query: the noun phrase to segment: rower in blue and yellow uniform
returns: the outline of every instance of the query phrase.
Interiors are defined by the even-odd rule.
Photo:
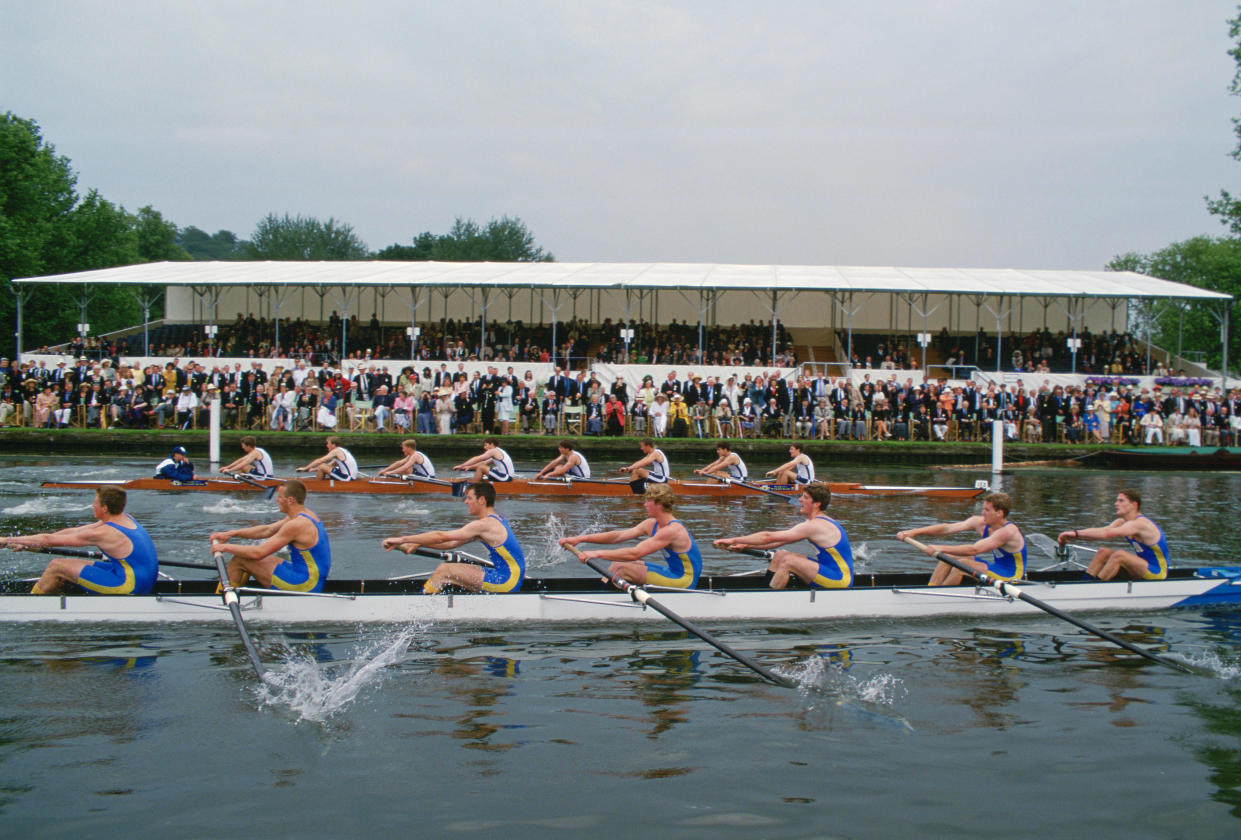
[[[715,545],[728,550],[749,549],[768,550],[803,540],[809,541],[817,550],[815,556],[811,557],[784,549],[777,550],[770,557],[766,580],[773,589],[785,589],[794,576],[815,589],[838,589],[851,587],[853,558],[849,539],[842,525],[822,512],[830,504],[831,494],[827,484],[816,484],[804,487],[799,497],[799,512],[805,520],[791,528],[780,531],[761,531],[739,537],[723,538],[715,541]]]
[[[489,482],[475,482],[467,485],[463,500],[472,518],[465,526],[451,531],[432,531],[382,540],[384,550],[398,549],[410,554],[421,548],[438,549],[454,549],[473,541],[480,541],[487,547],[492,566],[486,569],[470,563],[444,562],[437,567],[424,586],[423,593],[432,594],[439,593],[448,585],[474,592],[510,593],[519,590],[524,579],[525,565],[524,553],[508,522],[495,512],[495,489]]]
[[[331,555],[329,538],[320,518],[305,506],[306,488],[299,480],[288,480],[278,488],[276,497],[277,505],[286,518],[269,524],[212,533],[210,539],[212,553],[220,552],[233,555],[227,567],[228,578],[234,586],[242,586],[251,575],[262,587],[301,592],[322,592],[331,568]],[[232,539],[263,540],[257,544],[233,544]],[[287,545],[290,559],[282,560],[276,553]]]
[[[1168,572],[1169,552],[1165,534],[1155,522],[1140,512],[1141,496],[1137,490],[1126,488],[1119,492],[1115,501],[1116,519],[1107,526],[1066,531],[1059,533],[1058,541],[1063,544],[1075,539],[1092,540],[1125,539],[1132,550],[1102,548],[1097,551],[1086,573],[1102,580],[1112,580],[1123,570],[1129,577],[1145,580],[1165,580]]]
[[[8,548],[46,550],[55,546],[74,547],[94,546],[104,555],[98,560],[65,557],[52,559],[32,589],[32,594],[58,594],[74,583],[87,590],[103,594],[145,594],[152,590],[158,574],[157,552],[149,535],[133,517],[125,513],[126,493],[119,487],[108,486],[97,489],[92,509],[97,521],[55,532],[5,538],[4,543]]]
[[[652,484],[645,489],[643,502],[647,518],[634,527],[563,538],[559,541],[562,546],[575,546],[582,543],[609,544],[638,540],[635,545],[616,549],[594,549],[578,553],[579,560],[600,559],[611,561],[610,574],[638,585],[650,584],[673,588],[696,588],[702,569],[702,559],[695,541],[682,522],[674,517],[675,493],[668,484]],[[644,557],[662,551],[666,563],[644,561]]]
[[[1005,493],[996,492],[985,496],[980,513],[960,522],[936,524],[897,532],[898,539],[912,538],[923,534],[944,535],[973,530],[982,538],[973,543],[960,545],[926,545],[923,551],[931,557],[941,552],[957,557],[964,565],[1007,581],[1023,578],[1027,553],[1026,542],[1018,526],[1006,520],[1011,510],[1011,498]],[[932,574],[930,585],[959,585],[965,576],[963,571],[941,561]]]

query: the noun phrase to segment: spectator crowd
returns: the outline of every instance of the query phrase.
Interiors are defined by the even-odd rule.
[[[1090,443],[1234,445],[1241,430],[1241,390],[1226,395],[1192,380],[1167,379],[1143,389],[1121,378],[1076,386],[1008,384],[901,380],[894,371],[874,381],[868,372],[858,381],[805,374],[790,380],[775,373],[707,376],[670,371],[661,383],[647,375],[634,390],[622,378],[606,384],[593,373],[556,367],[549,378],[498,363],[468,372],[463,361],[393,366],[366,360],[316,366],[304,360],[268,372],[258,360],[228,365],[176,360],[138,367],[80,356],[72,363],[0,361],[0,424],[42,427],[194,428],[203,426],[212,402],[219,401],[222,427],[235,429],[376,431],[381,432],[522,434],[647,435],[658,437],[967,440],[987,439],[997,419],[1009,441]]]

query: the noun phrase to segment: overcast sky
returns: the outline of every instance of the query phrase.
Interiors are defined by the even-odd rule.
[[[0,0],[0,107],[35,120],[88,187],[132,210],[149,203],[178,225],[249,235],[267,212],[309,215],[347,221],[372,250],[449,228],[456,217],[518,216],[560,261],[649,261],[1097,269],[1119,252],[1152,250],[1193,235],[1225,232],[1204,207],[1203,196],[1241,183],[1230,120],[1241,106],[1226,90],[1234,72],[1227,23],[1237,4],[1215,0],[813,2],[352,2],[77,2]]]

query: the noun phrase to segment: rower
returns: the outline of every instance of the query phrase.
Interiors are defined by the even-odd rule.
[[[241,439],[240,444],[244,454],[218,471],[223,474],[246,473],[256,478],[262,479],[274,477],[274,466],[270,454],[263,448],[258,446],[256,438],[251,435],[246,435]]]
[[[634,527],[563,538],[558,541],[561,546],[575,546],[581,543],[610,544],[639,540],[635,545],[616,549],[594,549],[578,553],[581,562],[595,558],[612,561],[609,571],[612,575],[638,585],[655,585],[672,588],[695,588],[702,571],[702,559],[694,538],[680,521],[674,517],[675,493],[668,484],[652,484],[645,489],[643,503],[647,518]],[[664,554],[664,563],[648,562],[641,559],[662,550]]]
[[[535,475],[534,479],[563,477],[568,479],[581,478],[591,478],[590,466],[584,456],[576,450],[573,441],[566,439],[557,444],[559,454]]]
[[[468,483],[463,499],[473,521],[453,531],[434,531],[385,539],[381,544],[385,550],[400,549],[409,555],[419,548],[452,549],[473,541],[480,541],[487,547],[493,565],[490,569],[467,563],[450,562],[440,563],[424,586],[423,593],[437,594],[449,585],[476,592],[506,593],[519,591],[523,581],[525,569],[524,553],[509,524],[495,512],[495,487],[487,482]]]
[[[416,439],[407,439],[401,442],[403,457],[379,471],[376,477],[396,477],[406,475],[421,478],[436,478],[435,468],[428,456],[417,450]]]
[[[304,466],[297,468],[296,472],[305,472],[314,471],[317,479],[331,479],[343,481],[350,481],[359,478],[359,470],[354,456],[346,449],[340,445],[339,438],[335,436],[331,436],[326,439],[325,444],[328,450],[327,454],[316,459]]]
[[[777,483],[806,485],[815,482],[815,469],[813,461],[804,452],[803,445],[799,442],[792,442],[789,447],[790,461],[772,470],[766,472],[766,476],[775,476]]]
[[[161,478],[176,481],[191,481],[195,479],[194,468],[192,463],[188,458],[187,450],[182,446],[175,446],[171,451],[170,456],[159,463],[156,468],[155,478]]]
[[[633,479],[643,479],[651,483],[661,484],[667,482],[670,477],[670,467],[666,455],[656,447],[655,440],[648,437],[640,441],[639,446],[644,456],[631,464],[620,468],[620,472],[629,473]]]
[[[744,463],[738,454],[732,452],[730,443],[724,441],[716,443],[717,459],[710,464],[703,468],[693,470],[697,474],[730,480],[744,482],[748,480],[748,472]]]
[[[514,479],[515,468],[511,458],[498,444],[498,440],[491,435],[483,439],[483,452],[454,467],[456,471],[474,470],[473,481],[509,482]]]
[[[31,594],[55,594],[74,584],[87,590],[104,594],[145,594],[151,592],[158,574],[158,562],[155,546],[145,529],[124,510],[127,498],[124,490],[114,485],[96,489],[92,510],[95,522],[54,532],[5,538],[4,545],[14,549],[29,548],[45,550],[53,546],[94,546],[105,556],[99,560],[59,557],[51,561],[31,590]]]
[[[785,589],[791,577],[796,577],[814,589],[840,589],[852,586],[852,554],[849,540],[841,523],[827,516],[823,511],[830,503],[831,495],[829,487],[823,483],[803,487],[799,500],[799,511],[806,521],[782,531],[761,531],[739,537],[715,540],[715,545],[728,550],[749,549],[772,549],[802,540],[810,542],[818,552],[812,557],[782,549],[772,553],[765,579],[773,589]]]
[[[285,518],[269,524],[211,533],[210,538],[212,553],[221,552],[233,555],[227,566],[227,576],[232,586],[243,586],[251,576],[264,588],[301,592],[322,592],[331,567],[331,555],[329,539],[322,522],[316,514],[305,506],[307,489],[301,481],[291,478],[278,487],[275,499]],[[232,539],[262,540],[257,544],[233,544]],[[289,560],[283,560],[276,553],[287,546],[289,550]]]
[[[1011,509],[1011,498],[1007,493],[995,492],[984,497],[981,513],[958,522],[929,525],[898,532],[897,538],[901,540],[925,534],[934,535],[945,535],[974,530],[982,539],[966,545],[926,545],[923,550],[929,557],[941,552],[961,558],[961,562],[977,571],[986,573],[1002,580],[1016,580],[1023,577],[1027,558],[1026,542],[1018,526],[1007,519]],[[937,565],[929,582],[932,586],[954,586],[960,584],[965,573],[941,561]],[[988,552],[992,553],[990,557],[981,556]]]
[[[1092,540],[1125,539],[1132,550],[1102,548],[1097,551],[1086,573],[1101,580],[1112,580],[1123,570],[1130,577],[1143,580],[1162,580],[1167,578],[1169,553],[1165,534],[1155,522],[1140,512],[1141,496],[1139,491],[1127,488],[1119,492],[1115,501],[1116,519],[1107,526],[1060,532],[1058,542],[1063,545],[1074,539]]]

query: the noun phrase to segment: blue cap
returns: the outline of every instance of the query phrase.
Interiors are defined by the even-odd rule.
[[[188,456],[187,450],[182,446],[177,446],[172,449],[172,455],[179,454]]]

